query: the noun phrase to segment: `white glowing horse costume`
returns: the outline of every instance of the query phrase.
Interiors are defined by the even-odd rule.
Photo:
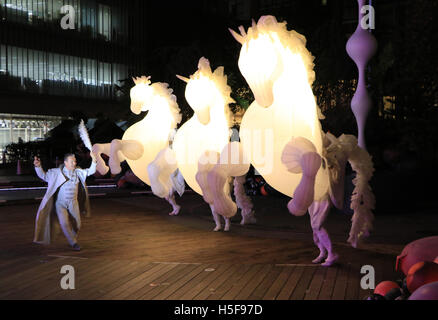
[[[174,137],[173,148],[178,167],[186,182],[194,191],[203,196],[205,200],[210,206],[216,226],[214,231],[218,231],[222,228],[220,216],[225,217],[225,231],[229,230],[231,217],[236,214],[237,206],[231,201],[229,177],[240,177],[235,180],[235,192],[239,206],[242,210],[242,217],[251,214],[252,205],[249,199],[244,193],[242,176],[249,170],[249,162],[245,163],[238,158],[236,162],[226,161],[231,154],[228,150],[235,148],[236,144],[229,144],[230,139],[231,115],[228,104],[233,102],[230,96],[231,89],[227,84],[227,78],[222,67],[218,67],[213,73],[207,59],[201,58],[198,65],[198,70],[188,78],[177,76],[187,83],[185,95],[188,103],[194,111],[194,116],[181,126]]]
[[[239,67],[256,98],[244,115],[240,129],[240,135],[245,155],[270,185],[280,192],[293,198],[288,205],[289,211],[295,215],[303,215],[309,210],[314,237],[314,241],[320,250],[320,255],[313,262],[320,263],[326,258],[324,266],[332,265],[339,257],[333,251],[331,241],[323,225],[332,203],[342,208],[345,164],[348,159],[357,173],[352,201],[354,212],[352,227],[348,241],[355,247],[360,236],[367,235],[371,227],[373,216],[374,197],[368,184],[373,172],[373,167],[371,158],[366,151],[359,148],[355,136],[343,136],[338,139],[331,135],[323,133],[319,120],[321,115],[311,88],[315,75],[313,69],[313,57],[306,48],[306,40],[304,36],[294,31],[288,31],[285,22],[279,24],[274,16],[263,16],[246,31],[239,26],[240,34],[230,30],[235,39],[242,45],[239,61]]]
[[[96,156],[98,164],[97,171],[104,175],[110,168],[113,175],[121,172],[120,162],[126,160],[135,175],[145,183],[151,186],[155,194],[169,201],[173,208],[172,214],[178,214],[180,208],[176,203],[173,195],[176,190],[181,196],[184,191],[184,180],[178,173],[176,165],[171,162],[162,168],[148,168],[158,156],[167,155],[169,143],[177,125],[181,120],[180,110],[173,94],[167,83],[151,83],[148,76],[134,79],[135,85],[130,91],[131,103],[131,111],[138,115],[142,111],[149,111],[144,118],[127,129],[122,140],[115,139],[109,144],[95,144],[92,151]],[[109,169],[101,157],[102,153],[109,156]],[[163,173],[167,175],[167,181],[160,178]]]

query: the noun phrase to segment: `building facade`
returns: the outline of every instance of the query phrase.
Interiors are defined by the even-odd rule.
[[[129,76],[141,73],[144,69],[145,35],[146,29],[145,25],[146,1],[136,0],[125,1],[121,0],[0,0],[0,150],[6,143],[17,142],[20,138],[25,142],[40,138],[63,118],[70,116],[74,112],[81,112],[90,117],[119,107],[122,94],[118,89]]]

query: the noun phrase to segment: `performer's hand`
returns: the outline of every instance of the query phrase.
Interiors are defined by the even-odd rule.
[[[41,162],[39,157],[35,156],[34,159],[34,166],[37,167],[41,167]]]

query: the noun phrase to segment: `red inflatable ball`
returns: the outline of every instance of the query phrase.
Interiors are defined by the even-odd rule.
[[[417,289],[426,284],[438,281],[438,264],[431,262],[419,262],[412,266],[409,271],[406,280],[408,289],[410,293],[414,293]]]
[[[378,284],[374,291],[375,294],[380,294],[378,295],[384,296],[391,290],[395,288],[400,288],[398,284],[396,282],[390,281],[383,281]]]
[[[437,236],[420,239],[412,242],[405,247],[402,252],[397,258],[396,265],[396,271],[401,270],[406,276],[408,273],[410,268],[416,263],[426,261],[430,262],[434,261],[438,254],[438,236]]]
[[[409,300],[438,300],[438,282],[433,282],[424,285],[417,289],[409,298]]]

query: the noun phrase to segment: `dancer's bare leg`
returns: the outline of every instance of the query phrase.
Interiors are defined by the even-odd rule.
[[[231,223],[231,219],[229,218],[224,218],[225,222],[224,232],[225,230],[226,232],[230,230]]]
[[[327,251],[319,239],[318,234],[318,230],[313,230],[313,238],[315,245],[319,248],[320,252],[319,256],[311,262],[317,264],[321,263],[325,259],[327,255]]]
[[[222,228],[220,217],[217,213],[215,213],[214,207],[215,206],[211,205],[210,206],[214,221],[216,225],[216,227],[212,230],[215,232],[220,231]]]
[[[179,214],[181,208],[176,202],[174,194],[172,193],[165,199],[172,205],[173,211],[169,213],[169,215],[173,215],[175,216]]]
[[[338,260],[339,256],[333,251],[332,244],[331,240],[327,232],[324,228],[320,228],[322,229],[318,231],[318,236],[320,241],[324,247],[327,251],[328,255],[327,258],[323,264],[322,262],[322,266],[326,266],[327,267],[332,265]]]
[[[313,202],[308,211],[310,216],[313,233],[313,238],[315,243],[318,247],[320,251],[319,256],[313,260],[313,263],[320,263],[327,257],[325,261],[321,266],[330,266],[334,264],[339,257],[333,250],[332,242],[326,230],[322,227],[329,213],[331,204],[328,195],[322,200]]]

